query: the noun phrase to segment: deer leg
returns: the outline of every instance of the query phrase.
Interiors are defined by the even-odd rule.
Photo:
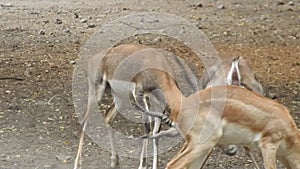
[[[152,169],[157,169],[158,167],[158,146],[159,138],[154,138],[153,141],[153,165]],[[154,136],[159,132],[161,125],[161,119],[159,118],[155,118],[153,132],[153,136]]]
[[[108,112],[105,117],[105,119],[109,136],[111,148],[111,168],[116,168],[119,164],[119,158],[116,147],[115,139],[113,130],[109,125],[109,123],[113,120],[117,113],[117,111],[114,105],[113,105]]]
[[[77,154],[74,162],[74,168],[72,169],[80,169],[81,167],[82,162],[81,160],[82,150],[84,138],[84,135],[86,126],[87,122],[86,124],[87,121],[85,121],[83,125],[82,131],[80,136],[78,148]]]
[[[277,144],[275,143],[267,142],[263,142],[259,144],[259,147],[261,151],[264,163],[265,168],[268,169],[274,169],[278,168],[276,166],[276,153],[278,146],[278,142]]]
[[[97,107],[97,101],[100,101],[102,98],[104,94],[106,86],[106,77],[104,74],[101,84],[97,85],[95,79],[93,75],[95,75],[95,73],[94,70],[90,70],[88,78],[89,89],[88,93],[88,97],[87,110],[85,113],[82,121],[83,125],[79,141],[77,154],[74,163],[74,169],[80,169],[81,167],[82,160],[81,159],[83,144],[84,139],[84,135],[88,120],[88,117],[90,113],[90,111],[94,111],[92,110]],[[97,93],[95,89],[95,88],[97,87]],[[90,74],[93,73],[94,73],[94,74]]]
[[[88,105],[87,110],[83,118],[83,125],[82,130],[81,132],[79,141],[77,154],[74,162],[74,169],[80,169],[81,167],[82,160],[81,159],[83,144],[85,131],[88,119],[89,112],[90,112],[92,107],[96,104],[94,97],[90,96],[89,95],[88,101]]]
[[[257,163],[252,153],[249,148],[249,147],[244,146],[243,148],[244,148],[246,155],[250,157],[254,164],[256,168],[256,169],[260,169],[260,168]]]
[[[203,144],[198,144],[188,143],[186,144],[178,155],[168,163],[166,169],[197,169],[202,168],[202,167],[210,154],[215,144],[216,146],[217,142],[211,143],[213,142],[209,141]]]
[[[144,139],[143,141],[142,152],[141,152],[139,168],[137,169],[146,169],[147,167],[147,158],[146,160],[148,144],[148,139]],[[146,96],[142,90],[138,90],[137,94],[136,96],[133,92],[134,97],[135,95],[136,102],[140,105],[145,108],[146,111],[149,111],[149,108],[147,103]],[[151,129],[149,116],[144,112],[143,113],[144,124],[145,130],[145,135],[149,135]]]

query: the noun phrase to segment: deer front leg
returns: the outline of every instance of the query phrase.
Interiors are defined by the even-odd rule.
[[[138,169],[146,169],[147,167],[147,157],[146,159],[147,153],[148,143],[148,139],[144,139],[143,142],[142,150],[140,158],[140,164]],[[133,95],[137,103],[138,104],[145,108],[146,111],[149,111],[149,108],[147,103],[146,96],[144,94],[143,90],[137,90],[137,94],[135,95],[134,91],[133,94]],[[145,133],[146,137],[150,133],[151,129],[149,116],[144,112],[142,113],[144,121]]]
[[[168,163],[166,169],[197,169],[202,168],[202,167],[210,154],[211,151],[216,143],[212,144],[209,141],[204,144],[198,144],[188,143],[184,146],[179,154],[173,159]]]
[[[159,138],[154,138],[153,141],[153,165],[152,169],[157,169],[158,167],[158,146]],[[159,132],[161,125],[161,119],[159,118],[155,118],[153,132],[153,136],[157,135],[158,131]]]

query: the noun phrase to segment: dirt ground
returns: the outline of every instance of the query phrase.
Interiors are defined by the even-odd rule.
[[[174,14],[187,20],[202,30],[211,41],[221,57],[236,56],[242,56],[250,62],[269,97],[274,99],[288,107],[299,128],[300,126],[300,40],[300,1],[272,0],[255,0],[251,1],[233,0],[222,1],[208,0],[178,0],[154,1],[127,0],[101,1],[94,0],[84,1],[63,1],[29,0],[25,1],[13,0],[1,0],[0,5],[0,98],[0,169],[44,169],[48,168],[69,169],[73,167],[81,127],[74,109],[72,97],[72,77],[74,69],[74,64],[79,57],[80,47],[85,44],[90,35],[98,29],[105,23],[124,15],[140,12],[162,12]],[[83,168],[92,169],[108,169],[110,164],[110,157],[109,152],[104,150],[90,139],[86,137],[83,152]],[[252,161],[244,155],[243,151],[232,157],[225,156],[218,148],[207,161],[205,168],[209,169],[242,168],[254,168]],[[138,159],[120,157],[121,169],[138,168]],[[170,158],[176,153],[176,149],[160,155],[160,168],[163,168]],[[188,55],[174,44],[172,50],[180,50],[188,61]],[[126,130],[129,124],[121,124],[120,130]],[[256,152],[255,157],[261,166],[261,158]]]

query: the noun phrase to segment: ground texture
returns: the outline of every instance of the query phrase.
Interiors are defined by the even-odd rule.
[[[89,37],[93,33],[105,23],[124,15],[140,12],[162,12],[174,14],[191,22],[206,34],[218,52],[220,57],[237,56],[242,56],[250,62],[266,91],[267,95],[288,107],[299,128],[300,126],[300,40],[300,0],[291,1],[255,0],[251,1],[229,0],[222,2],[213,0],[153,1],[128,0],[102,1],[91,0],[87,1],[58,1],[30,0],[26,1],[12,0],[1,0],[0,5],[0,125],[0,169],[42,169],[46,168],[69,169],[73,167],[73,161],[75,157],[81,127],[78,120],[73,104],[72,95],[72,76],[75,62],[79,58],[78,53]],[[86,137],[83,152],[83,168],[92,169],[96,168],[103,169],[109,168],[110,162],[110,156],[108,151],[104,150],[90,139]],[[230,168],[254,168],[252,161],[241,151],[233,157],[226,156],[220,150],[216,149],[204,167],[221,169]],[[172,51],[181,53],[182,57],[198,65],[202,64],[192,60],[182,46],[161,41],[159,44]],[[131,132],[140,132],[143,128],[136,128],[118,118],[115,126],[122,132],[126,133],[128,128],[132,128]],[[121,168],[137,168],[139,159],[120,157]],[[160,155],[160,169],[164,166],[176,152],[176,148]],[[260,165],[262,165],[260,158],[256,152],[255,156]],[[203,68],[199,65],[199,72]],[[141,43],[148,42],[142,39]],[[151,167],[151,159],[148,163]]]

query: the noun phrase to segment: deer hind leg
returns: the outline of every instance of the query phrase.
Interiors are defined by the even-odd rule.
[[[253,162],[256,168],[256,169],[260,169],[260,168],[257,163],[249,147],[243,146],[244,149],[247,156],[249,156]]]
[[[79,141],[77,154],[75,159],[74,162],[74,169],[78,169],[81,168],[82,159],[81,159],[83,144],[84,139],[84,135],[88,120],[89,115],[91,111],[97,107],[97,102],[101,100],[104,94],[106,87],[106,81],[105,76],[104,74],[102,81],[102,83],[98,84],[96,84],[95,77],[93,76],[89,76],[88,79],[89,89],[88,94],[88,98],[87,109],[83,117],[82,123],[83,123],[82,131],[81,132]],[[97,93],[96,90],[96,86],[97,88]]]
[[[276,154],[278,147],[278,143],[275,143],[267,141],[262,141],[259,145],[259,147],[261,151],[264,163],[265,168],[268,169],[276,169]]]
[[[117,113],[117,111],[114,105],[112,105],[109,110],[107,114],[105,115],[105,119],[109,136],[111,149],[111,168],[117,168],[115,167],[119,166],[119,157],[117,151],[115,140],[113,129],[109,126],[109,123],[112,122]]]
[[[74,168],[72,169],[80,169],[81,167],[82,162],[81,160],[82,150],[84,138],[84,133],[86,126],[86,122],[84,122],[82,130],[79,141],[78,149],[76,157],[74,163]]]

